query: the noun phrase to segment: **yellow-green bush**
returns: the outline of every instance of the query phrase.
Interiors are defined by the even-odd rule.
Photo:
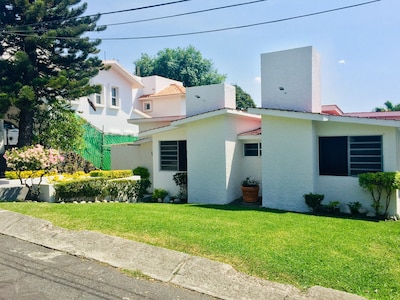
[[[26,178],[40,177],[46,173],[48,175],[54,175],[58,173],[56,172],[51,172],[49,173],[43,170],[38,170],[40,171],[22,171],[20,172],[21,176],[21,178],[25,179]],[[16,171],[6,171],[5,174],[6,178],[11,179],[19,179],[18,175]]]
[[[123,178],[133,176],[133,174],[132,170],[94,170],[96,171],[92,171],[89,173],[90,177],[102,177],[112,179],[119,178]]]

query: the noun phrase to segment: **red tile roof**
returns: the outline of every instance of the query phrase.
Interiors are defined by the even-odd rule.
[[[167,96],[174,95],[184,95],[186,94],[186,90],[185,87],[182,86],[177,84],[172,84],[167,87],[159,92],[154,94],[144,95],[139,98],[139,100],[143,100],[155,97]]]

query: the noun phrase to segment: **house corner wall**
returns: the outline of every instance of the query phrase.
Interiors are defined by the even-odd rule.
[[[263,187],[262,194],[263,200],[262,204],[265,207],[283,210],[304,212],[308,211],[303,195],[314,191],[316,160],[315,138],[313,126],[313,122],[309,120],[294,119],[269,116],[263,116],[262,121],[263,134],[262,139],[262,144],[267,146],[263,147],[262,166],[262,175]]]

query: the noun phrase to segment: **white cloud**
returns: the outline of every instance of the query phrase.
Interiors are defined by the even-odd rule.
[[[256,81],[257,83],[261,82],[261,77],[255,77],[254,81],[255,79],[255,83]]]
[[[338,63],[340,64],[344,64],[347,62],[343,59],[341,60],[339,60]]]

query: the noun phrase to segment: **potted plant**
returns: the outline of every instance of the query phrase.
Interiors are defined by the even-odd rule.
[[[257,180],[253,179],[250,177],[246,177],[246,179],[242,181],[242,186],[241,188],[243,197],[243,201],[247,203],[255,203],[258,201],[259,183]]]

